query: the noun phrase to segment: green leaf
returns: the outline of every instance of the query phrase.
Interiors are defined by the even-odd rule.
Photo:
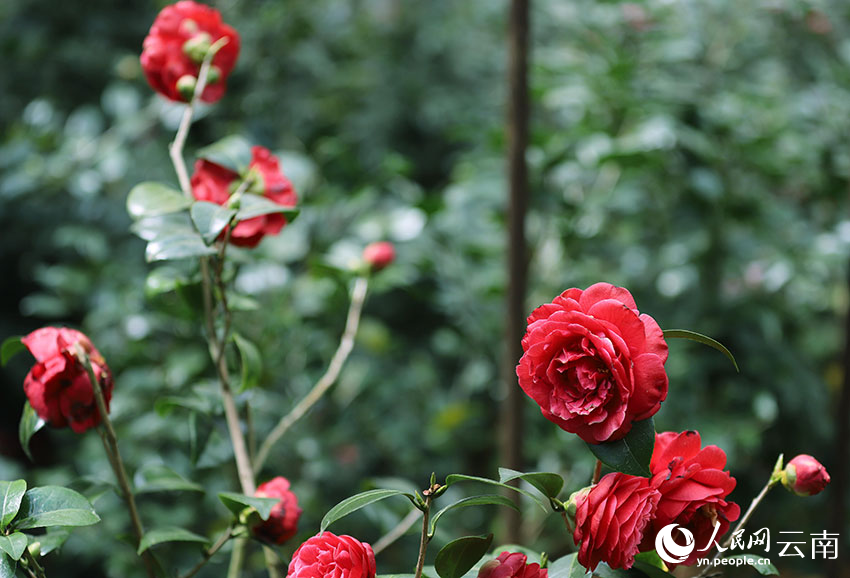
[[[288,222],[292,222],[297,216],[300,210],[293,207],[281,205],[263,196],[248,193],[244,193],[240,200],[240,207],[235,220],[242,221],[252,218],[264,215],[279,213],[284,215]]]
[[[549,578],[583,578],[592,574],[578,562],[577,553],[572,553],[557,560],[550,564],[548,571]]]
[[[563,488],[564,482],[563,478],[558,474],[546,472],[541,472],[525,473],[505,468],[499,468],[500,483],[506,483],[512,480],[519,478],[525,481],[537,489],[548,498],[556,498]]]
[[[26,349],[26,347],[21,340],[21,336],[13,336],[4,340],[0,346],[0,366],[5,366],[12,357],[18,353]]]
[[[236,214],[236,210],[215,203],[204,201],[198,201],[191,205],[191,218],[206,244],[211,244],[227,226]]]
[[[514,487],[491,479],[474,476],[470,476],[462,474],[451,474],[446,477],[446,487],[450,486],[460,482],[464,482],[468,481],[484,483],[495,486],[509,489],[513,491],[517,492],[530,498],[542,508],[544,512],[548,512],[547,504],[534,495],[520,488]]]
[[[149,548],[155,545],[168,542],[194,542],[208,544],[208,539],[185,529],[177,527],[169,527],[165,528],[160,528],[148,531],[143,537],[140,542],[136,553],[140,555]]]
[[[135,222],[129,229],[139,237],[147,241],[151,241],[158,238],[197,234],[190,217],[188,213],[179,213],[153,217],[145,218]]]
[[[25,480],[16,480],[11,482],[7,481],[0,481],[0,530],[4,530],[13,519],[14,519],[20,508],[21,502],[27,488],[27,484]]]
[[[159,216],[177,212],[188,208],[193,203],[192,199],[188,198],[179,191],[165,185],[154,182],[144,182],[135,186],[130,192],[127,199],[127,210],[130,216],[135,220],[147,217]]]
[[[218,252],[213,248],[206,245],[198,233],[192,232],[189,233],[166,237],[158,237],[150,241],[147,246],[145,257],[148,262],[189,258],[214,255]]]
[[[151,464],[139,469],[134,476],[134,484],[136,488],[136,493],[139,494],[168,491],[187,491],[204,492],[204,488],[200,485],[187,480],[166,466],[159,464]]]
[[[452,541],[445,545],[438,553],[435,560],[435,569],[440,578],[461,578],[486,554],[493,539],[493,533],[485,536],[466,536]]]
[[[410,494],[398,490],[390,489],[375,489],[360,493],[345,499],[329,510],[321,521],[320,529],[320,533],[324,532],[330,524],[366,506],[390,497],[399,495],[404,496],[413,501],[414,497]]]
[[[190,283],[190,279],[180,270],[169,265],[163,265],[155,268],[148,273],[145,283],[145,293],[147,297],[151,297],[162,294],[178,290],[181,286]]]
[[[25,402],[21,419],[19,423],[19,439],[22,449],[32,462],[33,458],[29,449],[29,444],[30,440],[34,434],[44,427],[46,423],[43,419],[38,416],[32,407],[29,402]]]
[[[634,422],[632,428],[626,436],[620,440],[598,444],[586,444],[598,459],[616,471],[631,475],[646,477],[651,477],[649,466],[655,442],[655,430],[653,418],[645,420]]]
[[[641,552],[635,555],[635,561],[650,565],[665,571],[667,570],[667,566],[655,550],[651,550],[646,552]]]
[[[30,489],[24,494],[18,516],[13,524],[14,529],[23,529],[56,526],[84,526],[98,523],[100,519],[87,499],[77,492],[66,488],[55,486],[44,486]]]
[[[242,378],[241,391],[256,387],[260,382],[262,374],[262,359],[259,349],[250,341],[243,337],[239,334],[234,332],[232,338],[239,352],[241,361],[241,374]]]
[[[251,145],[247,140],[240,136],[236,135],[231,135],[198,150],[196,156],[227,168],[235,172],[240,173],[249,167],[252,159]]]
[[[15,578],[16,574],[16,570],[17,562],[9,558],[4,554],[0,554],[0,578]]]
[[[665,339],[672,339],[676,338],[683,339],[687,339],[698,342],[713,348],[721,352],[731,361],[737,371],[740,372],[739,366],[731,352],[723,345],[717,341],[709,337],[699,333],[687,330],[675,329],[663,330],[663,335]]]
[[[254,497],[232,492],[222,492],[217,495],[221,501],[232,513],[238,517],[245,508],[254,508],[259,513],[261,520],[267,520],[273,507],[281,501],[277,498]]]
[[[0,551],[5,552],[12,560],[19,560],[28,544],[28,539],[23,533],[15,532],[7,536],[0,534]]]
[[[435,531],[438,520],[447,512],[454,509],[471,506],[482,505],[500,505],[510,507],[518,511],[519,509],[512,500],[504,496],[495,494],[487,494],[464,498],[446,506],[440,510],[432,517],[431,521],[429,534],[433,535]]]
[[[743,559],[749,561],[746,563],[762,575],[780,575],[778,569],[764,557],[753,554],[746,554],[739,554],[727,557],[727,559]]]
[[[649,578],[671,578],[673,575],[669,573],[655,564],[643,560],[639,560],[636,558],[633,568],[639,571]]]

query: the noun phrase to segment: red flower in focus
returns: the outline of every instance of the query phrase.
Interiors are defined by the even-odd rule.
[[[395,260],[395,250],[393,244],[389,242],[383,241],[369,244],[363,251],[363,260],[369,265],[370,269],[374,272],[380,271],[390,265]]]
[[[70,426],[74,432],[80,433],[98,425],[101,421],[88,373],[75,354],[75,344],[79,343],[87,353],[103,392],[108,410],[113,387],[112,375],[103,358],[86,336],[78,331],[66,328],[46,327],[37,330],[22,338],[24,344],[36,359],[36,363],[27,375],[24,382],[24,390],[30,404],[38,415],[53,427]]]
[[[578,560],[585,568],[593,571],[600,562],[605,562],[612,568],[630,568],[634,562],[634,557],[639,551],[639,547],[661,497],[658,491],[650,485],[650,479],[614,472],[603,476],[599,483],[585,492],[578,493],[575,498],[576,510],[573,538],[576,545],[580,545]]]
[[[783,485],[796,494],[802,496],[810,496],[821,492],[830,482],[830,476],[823,465],[810,455],[802,454],[790,460],[784,469],[782,479]]]
[[[226,88],[226,79],[233,68],[239,53],[240,41],[238,33],[230,26],[222,22],[220,13],[214,8],[189,0],[181,0],[175,4],[167,6],[159,13],[143,43],[143,50],[140,60],[145,76],[153,89],[173,101],[188,101],[191,97],[204,55],[209,46],[224,37],[228,40],[218,51],[213,58],[206,86],[200,100],[207,102],[215,102],[223,96]]]
[[[376,574],[375,558],[371,546],[346,535],[338,536],[326,531],[320,535],[314,536],[302,544],[294,553],[288,569],[287,578],[324,578],[328,576],[335,578],[374,578]]]
[[[262,523],[253,527],[252,532],[259,538],[280,545],[292,538],[297,533],[297,526],[302,510],[299,508],[296,495],[290,489],[290,483],[286,478],[279,476],[260,485],[255,492],[255,497],[280,498],[279,502],[272,508],[269,518]]]
[[[297,196],[291,183],[281,172],[278,159],[266,148],[255,145],[252,149],[252,158],[249,168],[259,181],[259,187],[265,197],[282,206],[293,207],[297,202]],[[238,185],[240,175],[235,171],[204,159],[199,159],[195,165],[195,171],[191,178],[191,184],[194,197],[198,200],[211,202],[221,205],[226,204]],[[282,214],[268,214],[241,221],[235,226],[230,234],[230,242],[235,245],[246,247],[256,247],[264,236],[278,234],[287,222]]]
[[[707,556],[714,548],[700,552],[710,541],[718,522],[720,526],[715,539],[719,540],[727,531],[731,522],[737,520],[741,510],[738,505],[725,499],[736,485],[736,481],[728,472],[722,471],[726,464],[726,456],[723,450],[713,445],[702,448],[699,432],[686,431],[681,433],[667,432],[657,434],[650,469],[653,475],[652,484],[662,494],[656,513],[641,549],[650,550],[655,548],[655,538],[658,532],[667,525],[675,523],[687,529],[694,535],[695,549],[682,564],[693,565],[698,558]]]
[[[530,564],[526,564],[527,559],[526,555],[518,552],[513,553],[505,551],[500,554],[496,559],[483,564],[478,573],[478,578],[548,578],[548,570],[540,568],[539,564],[535,563]]]
[[[606,283],[598,283],[585,290],[569,289],[549,303],[537,308],[529,317],[527,331],[522,341],[524,353],[516,369],[520,387],[540,406],[544,416],[566,431],[575,433],[585,441],[594,444],[620,439],[630,431],[633,422],[649,418],[656,413],[667,394],[668,380],[664,367],[669,352],[661,330],[652,317],[640,314],[629,290]]]

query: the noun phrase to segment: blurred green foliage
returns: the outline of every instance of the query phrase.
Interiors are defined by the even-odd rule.
[[[842,318],[847,308],[846,267],[850,244],[847,191],[850,174],[850,8],[837,0],[595,2],[591,0],[538,0],[533,7],[532,117],[529,311],[566,288],[603,280],[626,286],[663,328],[689,328],[723,341],[739,359],[740,374],[717,352],[683,340],[671,343],[669,398],[655,419],[659,430],[698,429],[705,442],[723,446],[739,485],[732,497],[746,505],[767,477],[777,454],[812,453],[830,467],[835,399],[841,382]],[[189,152],[234,132],[280,152],[301,200],[299,220],[252,252],[232,250],[234,290],[259,304],[235,314],[235,329],[259,346],[263,358],[262,387],[247,392],[257,433],[265,432],[314,384],[336,347],[347,306],[347,279],[324,265],[345,266],[372,240],[394,240],[400,258],[373,283],[356,348],[337,387],[281,443],[260,478],[288,476],[304,510],[299,537],[282,550],[287,556],[337,500],[392,477],[426,485],[431,471],[495,476],[504,291],[505,191],[503,148],[506,7],[490,0],[409,2],[398,0],[225,0],[214,3],[242,35],[243,51],[224,100],[202,112],[192,131]],[[181,526],[212,536],[228,519],[214,494],[238,487],[191,285],[164,292],[195,273],[188,262],[157,269],[143,261],[144,243],[131,234],[124,206],[129,188],[145,179],[176,183],[166,152],[181,110],[151,94],[137,64],[142,40],[162,3],[90,1],[85,8],[49,0],[6,0],[0,4],[0,194],[1,336],[23,334],[50,322],[77,325],[90,335],[117,374],[113,414],[130,471],[165,464],[208,491],[139,496],[147,525]],[[2,371],[0,479],[26,478],[34,485],[111,479],[97,436],[45,429],[33,439],[36,464],[27,463],[14,440],[28,360],[23,355]],[[139,576],[133,549],[112,538],[129,530],[117,497],[104,492],[94,504],[104,523],[74,533],[56,566],[66,575]],[[554,428],[529,401],[525,446],[529,470],[559,471],[571,491],[588,483],[594,461],[580,440]],[[755,527],[820,532],[827,526],[826,494],[803,503],[778,491],[755,517]],[[390,501],[347,518],[338,528],[373,542],[406,514],[404,503]],[[527,508],[528,546],[560,555],[573,547],[559,520]],[[379,557],[379,572],[411,571],[417,540],[407,536]],[[437,543],[488,525],[493,509],[468,509]],[[170,566],[186,568],[198,559],[193,549],[163,546],[159,551]],[[201,576],[223,575],[228,556],[219,554]],[[174,406],[168,398],[196,396],[197,412]],[[787,566],[819,570],[819,561]],[[261,569],[261,553],[254,548],[251,563]]]

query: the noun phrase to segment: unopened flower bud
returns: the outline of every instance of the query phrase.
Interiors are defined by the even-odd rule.
[[[790,460],[783,471],[782,482],[787,489],[800,496],[809,496],[814,495],[822,491],[830,481],[830,476],[823,465],[810,455],[802,454]]]
[[[192,37],[183,44],[182,49],[184,53],[192,60],[197,63],[201,63],[207,55],[212,43],[211,35],[205,32],[200,32]]]
[[[213,65],[209,67],[207,77],[207,84],[215,84],[221,80],[222,76],[221,69],[218,67]]]
[[[393,262],[395,258],[395,249],[391,242],[382,241],[373,243],[367,246],[364,250],[363,255],[363,259],[372,271],[376,272],[385,268]]]
[[[188,101],[193,97],[197,81],[195,77],[191,75],[184,75],[178,79],[176,86],[177,90],[181,96],[183,98]]]

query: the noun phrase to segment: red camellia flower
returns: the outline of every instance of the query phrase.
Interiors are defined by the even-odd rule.
[[[527,558],[525,554],[515,552],[513,553],[505,551],[500,554],[497,558],[486,563],[481,567],[478,573],[478,578],[548,578],[548,569],[541,569],[539,564],[536,563],[526,564]]]
[[[226,88],[226,79],[233,68],[239,53],[240,41],[238,34],[233,28],[223,22],[218,11],[208,6],[189,0],[181,0],[175,4],[167,6],[159,13],[143,43],[143,51],[140,59],[143,71],[151,87],[164,96],[175,101],[187,101],[191,98],[204,56],[211,45],[223,38],[228,40],[216,53],[212,61],[207,83],[201,98],[205,102],[215,102],[223,96]]]
[[[578,561],[587,569],[594,570],[600,562],[605,562],[612,568],[628,568],[632,566],[647,527],[658,506],[660,494],[650,483],[650,479],[614,472],[606,475],[588,491],[578,493],[575,498],[576,507],[574,541],[579,546]]]
[[[788,462],[783,472],[782,481],[784,486],[796,494],[802,496],[811,496],[820,492],[830,483],[830,476],[823,465],[810,455],[803,454],[797,456]]]
[[[593,444],[620,439],[630,431],[633,422],[649,418],[656,413],[667,394],[668,380],[664,367],[668,354],[668,348],[658,324],[648,315],[639,313],[629,290],[606,283],[598,283],[585,290],[573,288],[564,292],[553,301],[538,308],[529,316],[527,331],[522,341],[524,353],[517,367],[519,386],[540,406],[544,416],[566,431],[578,434],[585,441]]]
[[[74,432],[80,433],[98,425],[101,421],[90,380],[86,370],[77,357],[75,351],[75,344],[79,343],[88,355],[104,395],[108,410],[113,387],[112,375],[103,358],[86,336],[78,331],[66,328],[46,327],[37,330],[24,337],[22,341],[37,361],[25,378],[24,390],[30,404],[38,415],[53,427],[70,426]]]
[[[653,475],[652,484],[661,494],[657,512],[641,549],[650,550],[655,548],[655,537],[661,529],[670,524],[678,524],[693,533],[695,546],[693,551],[681,564],[692,565],[699,559],[714,551],[713,547],[701,552],[709,543],[715,531],[715,523],[720,525],[715,538],[718,542],[727,531],[731,522],[736,520],[741,513],[738,505],[725,499],[736,485],[736,481],[728,472],[722,471],[726,464],[726,456],[723,450],[713,445],[702,448],[699,432],[686,431],[681,433],[667,432],[657,434],[650,469]]]
[[[363,251],[363,259],[369,266],[372,271],[376,272],[390,265],[395,260],[395,250],[393,244],[389,242],[383,241],[369,244]]]
[[[255,492],[255,497],[280,498],[279,502],[272,509],[269,518],[262,523],[252,528],[254,535],[264,540],[277,544],[283,544],[296,534],[298,521],[302,511],[298,506],[297,497],[290,489],[290,483],[286,478],[279,476],[260,485]]]
[[[254,146],[252,150],[252,158],[249,168],[257,182],[250,188],[249,193],[259,189],[264,196],[274,202],[283,206],[292,207],[297,203],[297,196],[290,181],[282,174],[277,157],[264,147]],[[226,204],[237,187],[240,175],[235,171],[204,159],[199,159],[195,165],[195,171],[191,178],[191,184],[194,197],[198,200],[211,202],[221,205]],[[265,235],[277,235],[287,222],[282,214],[268,214],[245,220],[238,223],[230,234],[230,242],[236,246],[255,247]]]
[[[323,578],[327,576],[334,578],[374,578],[376,574],[376,567],[374,554],[370,545],[359,541],[349,536],[338,536],[326,531],[320,535],[314,536],[302,544],[294,553],[288,569],[287,578]]]

